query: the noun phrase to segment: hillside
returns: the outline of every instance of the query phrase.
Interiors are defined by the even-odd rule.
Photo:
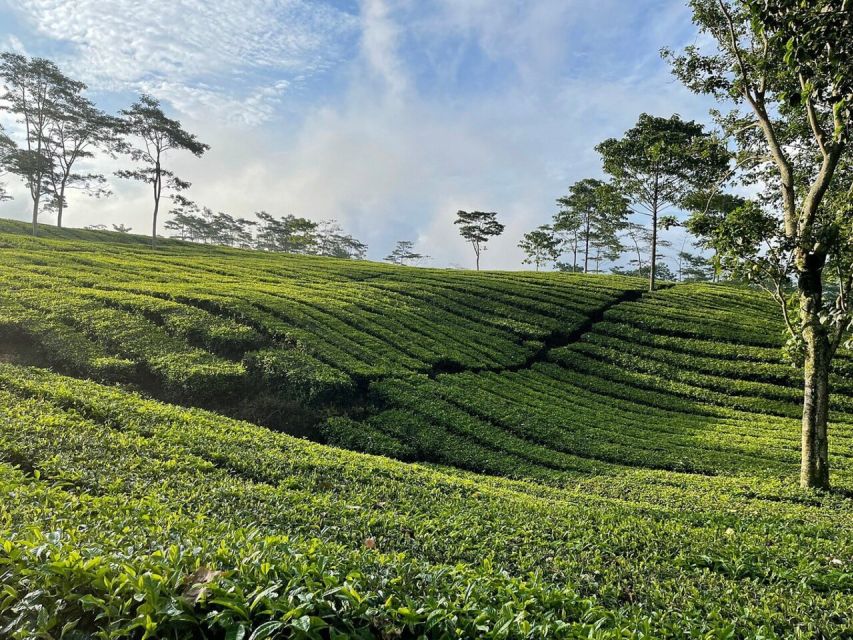
[[[372,263],[268,254],[171,242],[154,252],[136,237],[77,230],[28,239],[23,225],[0,221],[0,381],[0,482],[7,497],[0,509],[1,630],[21,636],[59,637],[62,624],[86,638],[99,629],[143,637],[243,637],[367,637],[853,637],[853,502],[853,356],[843,352],[835,369],[831,445],[835,493],[807,494],[797,489],[799,376],[779,355],[783,336],[775,307],[758,293],[734,286],[681,284],[648,295],[640,281],[616,277],[402,268]],[[357,451],[351,452],[291,437],[288,432]]]

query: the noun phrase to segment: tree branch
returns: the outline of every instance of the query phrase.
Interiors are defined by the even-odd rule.
[[[813,101],[811,96],[806,96],[805,104],[808,120],[818,146],[824,158],[828,155],[825,133],[821,127],[816,114]],[[806,88],[806,84],[801,72],[798,76],[801,88],[805,94]]]

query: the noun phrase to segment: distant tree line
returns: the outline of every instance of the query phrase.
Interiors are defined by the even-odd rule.
[[[525,263],[534,264],[537,270],[551,262],[560,271],[598,273],[609,263],[611,272],[648,278],[651,291],[659,280],[709,280],[715,277],[712,260],[702,253],[711,247],[703,240],[701,225],[692,225],[675,214],[699,209],[701,195],[722,179],[730,166],[730,155],[723,140],[705,131],[701,123],[683,121],[677,114],[667,118],[641,114],[637,124],[620,139],[608,139],[597,146],[607,180],[585,178],[570,185],[567,194],[557,199],[558,209],[551,222],[525,234],[518,245],[525,253]],[[660,238],[659,231],[681,225],[694,234],[696,253],[682,250],[677,255],[675,271],[662,261],[662,250],[672,244]],[[637,222],[637,217],[648,217],[648,225]]]
[[[184,128],[180,122],[167,116],[156,98],[143,94],[129,107],[112,116],[98,109],[85,94],[86,85],[67,76],[50,60],[7,52],[0,54],[0,81],[4,89],[0,97],[0,111],[8,114],[15,124],[8,131],[0,125],[0,176],[17,176],[27,187],[32,203],[32,231],[37,236],[40,215],[46,211],[56,214],[57,227],[62,227],[69,193],[75,189],[94,197],[111,196],[105,175],[81,170],[80,163],[100,153],[113,158],[125,155],[134,166],[114,172],[117,177],[143,183],[151,190],[152,204],[151,242],[155,247],[164,195],[172,203],[171,218],[164,226],[175,237],[195,242],[257,249],[363,259],[366,253],[366,245],[349,235],[333,220],[316,222],[292,216],[276,219],[264,212],[257,212],[258,221],[251,221],[199,206],[184,195],[191,185],[169,169],[168,159],[174,152],[185,151],[200,158],[210,147]],[[4,185],[0,184],[0,201],[10,199]],[[128,232],[131,228],[113,224],[114,231]]]
[[[85,95],[86,85],[67,76],[50,60],[3,52],[0,56],[1,109],[17,122],[8,132],[0,127],[0,173],[19,177],[27,187],[32,201],[33,234],[37,234],[40,213],[55,213],[57,226],[62,226],[70,192],[76,190],[97,198],[111,195],[105,175],[79,169],[81,164],[99,154],[127,158],[134,166],[114,172],[117,177],[143,183],[151,190],[151,242],[155,246],[166,197],[170,206],[164,228],[173,237],[194,242],[290,253],[365,258],[367,246],[344,231],[334,220],[316,221],[292,215],[276,218],[262,210],[251,220],[198,205],[185,195],[191,184],[174,173],[168,161],[177,151],[201,156],[210,148],[164,112],[157,98],[144,94],[114,117],[98,109]],[[657,118],[643,114],[638,123],[621,139],[609,139],[597,147],[610,180],[584,179],[570,186],[568,194],[557,200],[559,209],[551,222],[523,235],[519,245],[526,255],[525,262],[539,269],[551,263],[563,271],[601,272],[603,265],[617,263],[626,253],[628,267],[611,266],[612,271],[649,277],[652,288],[656,278],[700,279],[710,277],[711,268],[703,268],[701,255],[680,252],[677,273],[658,261],[666,244],[658,239],[658,229],[678,224],[675,217],[666,213],[670,207],[701,206],[700,192],[707,191],[727,165],[728,156],[715,138],[704,132],[701,125],[678,118]],[[505,232],[495,212],[459,211],[456,220],[459,232],[473,250],[477,270],[489,240]],[[418,265],[429,256],[415,250],[413,241],[400,240],[385,260],[400,265]],[[630,214],[648,215],[649,226],[628,221]],[[705,218],[719,213],[719,208],[702,211]],[[703,221],[697,221],[690,230],[702,232]],[[9,197],[0,185],[0,201]],[[729,204],[718,198],[720,207]],[[566,253],[572,259],[560,261]]]
[[[366,258],[367,245],[345,232],[335,220],[313,221],[307,218],[288,215],[277,218],[263,210],[254,214],[257,220],[236,217],[224,212],[215,212],[207,207],[199,208],[195,203],[177,197],[175,207],[169,212],[173,215],[164,225],[174,238],[192,242],[266,251],[357,259]]]

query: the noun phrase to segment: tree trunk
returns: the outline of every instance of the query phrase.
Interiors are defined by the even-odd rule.
[[[476,271],[480,271],[479,262],[480,257],[479,252],[476,252],[475,256],[476,258]]]
[[[153,213],[152,234],[152,239],[151,244],[152,248],[156,248],[156,239],[157,221],[159,205],[159,197],[155,197],[155,204]]]
[[[156,173],[154,183],[154,204],[152,228],[152,238],[151,243],[152,249],[156,247],[156,241],[157,221],[161,191],[161,178],[159,161],[156,164]]]
[[[589,248],[590,234],[590,222],[588,217],[587,219],[584,238],[585,243],[584,254],[584,273],[588,273]]]
[[[40,193],[37,193],[33,198],[32,221],[32,234],[34,237],[37,236],[38,230],[38,218],[40,199]]]
[[[59,200],[58,202],[57,225],[58,228],[62,228],[62,219],[64,208],[64,193],[65,185],[63,184],[60,188]]]
[[[658,217],[657,206],[654,206],[652,214],[652,228],[651,251],[650,265],[649,284],[649,290],[654,292],[656,283],[657,241],[657,235]]]
[[[823,294],[822,289],[821,270],[815,262],[822,264],[824,260],[820,256],[811,255],[805,258],[806,268],[800,273],[799,282],[800,311],[803,322],[803,337],[805,344],[804,375],[804,398],[803,402],[800,483],[803,488],[829,488],[828,431],[831,349],[829,338],[825,326],[820,322],[819,315]]]

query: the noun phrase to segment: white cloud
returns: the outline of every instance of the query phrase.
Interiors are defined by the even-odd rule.
[[[386,0],[362,0],[361,17],[362,30],[361,49],[371,75],[379,77],[384,84],[384,88],[392,99],[399,100],[406,91],[409,83],[397,53],[399,30],[392,17]]]
[[[160,97],[172,101],[187,114],[220,117],[234,113],[238,122],[258,123],[269,117],[281,93],[294,76],[305,76],[325,70],[342,56],[341,43],[355,31],[357,18],[321,3],[304,0],[173,0],[109,0],[22,0],[14,6],[24,22],[30,25],[39,35],[72,45],[72,53],[63,62],[75,76],[85,79],[94,89],[157,91]]]
[[[482,263],[489,268],[519,268],[522,256],[516,244],[523,233],[550,220],[556,200],[574,180],[600,175],[600,162],[592,147],[606,137],[622,135],[642,111],[665,115],[677,112],[688,118],[703,118],[707,105],[674,82],[656,52],[660,46],[685,42],[691,30],[681,0],[644,0],[635,4],[618,0],[434,0],[362,0],[357,17],[319,9],[307,0],[140,3],[130,0],[96,1],[23,0],[22,14],[42,33],[77,44],[69,62],[106,87],[132,86],[151,91],[187,115],[186,126],[213,148],[201,159],[176,154],[168,161],[178,174],[194,183],[189,195],[204,205],[245,217],[262,208],[278,216],[290,213],[319,219],[336,217],[350,233],[369,243],[372,258],[382,259],[399,239],[417,240],[417,250],[432,255],[432,264],[473,266],[472,250],[459,237],[453,219],[457,209],[495,210],[508,229],[491,243]],[[141,232],[149,230],[150,194],[143,186],[115,181],[117,197],[95,203],[75,194],[67,213],[69,225],[124,221]],[[300,94],[299,74],[319,74],[331,64],[339,64],[334,73],[349,82],[332,93]],[[1,210],[26,212],[25,195],[19,190],[20,199]],[[338,40],[352,36],[352,46],[345,57]],[[237,111],[240,118],[223,128],[224,114]],[[150,10],[160,11],[158,20],[143,18]],[[471,58],[485,57],[472,72]],[[101,162],[111,172],[116,163]]]

